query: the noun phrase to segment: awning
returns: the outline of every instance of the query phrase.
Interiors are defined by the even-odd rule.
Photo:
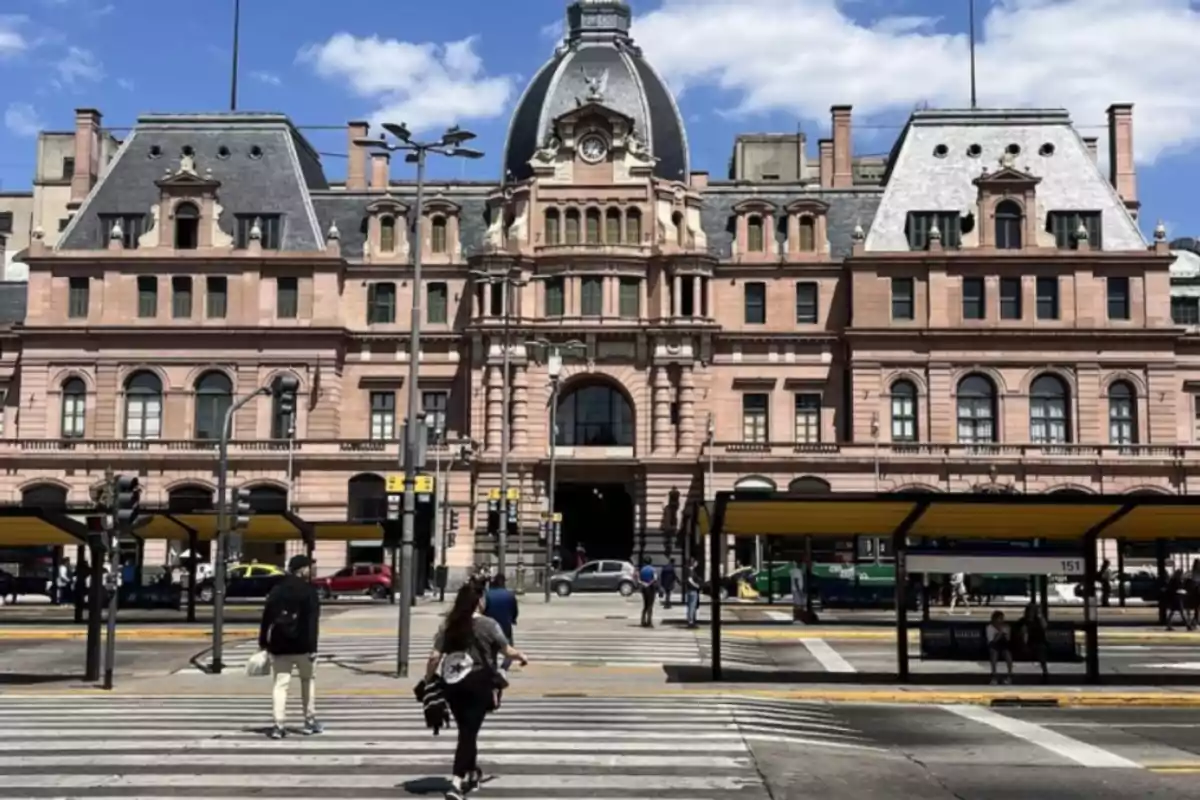
[[[186,540],[190,531],[194,531],[198,541],[213,541],[217,535],[218,519],[217,512],[213,511],[174,514],[162,511],[151,511],[141,517],[135,533],[144,539]],[[240,533],[244,542],[285,542],[295,540],[311,540],[312,525],[291,513],[271,514],[258,514],[250,515],[248,528]]]
[[[70,518],[65,514],[18,506],[0,507],[0,547],[76,546],[87,542],[88,532],[86,525]]]
[[[382,526],[377,523],[368,523],[326,521],[311,523],[313,528],[314,541],[342,541],[349,542],[358,546],[368,546],[380,544],[384,534]]]

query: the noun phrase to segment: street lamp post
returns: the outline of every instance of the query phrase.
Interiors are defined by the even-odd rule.
[[[544,601],[549,604],[551,598],[550,571],[555,549],[558,545],[558,524],[554,521],[556,489],[557,412],[562,366],[562,351],[586,350],[586,344],[576,339],[562,343],[552,343],[543,339],[527,342],[527,346],[543,347],[547,353],[547,370],[551,385],[550,412],[549,422],[550,434],[550,457],[548,487],[549,524],[546,535],[544,590]]]
[[[260,388],[232,404],[225,414],[219,438],[217,489],[217,528],[214,583],[214,608],[212,656],[212,672],[219,675],[223,669],[223,641],[225,596],[226,590],[229,525],[229,500],[227,488],[228,460],[228,444],[233,419],[237,411],[258,397],[290,395],[294,398],[298,394],[299,380],[292,375],[282,375],[271,384]],[[296,412],[294,406],[291,413],[294,420]],[[289,419],[289,428],[294,423]]]
[[[425,171],[427,156],[431,153],[452,157],[479,159],[484,153],[461,145],[475,138],[475,134],[457,127],[450,128],[437,141],[416,141],[405,124],[383,123],[383,127],[396,141],[390,142],[383,138],[375,139],[355,139],[354,145],[387,152],[406,151],[405,161],[416,165],[416,204],[413,239],[409,242],[413,261],[413,294],[410,329],[408,391],[405,437],[401,445],[405,479],[403,509],[397,664],[397,677],[407,677],[415,573],[413,559],[416,497],[415,492],[418,448],[418,436],[422,435],[419,385],[422,279],[422,243]]]

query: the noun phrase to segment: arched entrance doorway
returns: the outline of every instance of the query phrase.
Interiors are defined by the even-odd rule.
[[[608,382],[591,382],[578,385],[561,396],[557,411],[557,429],[556,446],[561,447],[578,447],[635,448],[635,434],[633,406],[627,395],[618,387]]]
[[[634,530],[634,502],[628,486],[622,483],[572,483],[558,484],[555,499],[555,510],[562,514],[562,537],[560,554],[564,567],[573,567],[580,547],[588,560],[605,559],[634,560],[636,553]]]
[[[270,485],[249,486],[249,503],[255,514],[282,514],[288,510],[288,498],[286,489]],[[270,564],[281,568],[286,566],[286,542],[256,542],[243,540],[241,548],[241,561],[245,563],[257,563]]]
[[[349,522],[372,523],[386,522],[387,511],[386,483],[384,477],[371,473],[364,473],[350,478],[348,483],[347,517]],[[347,564],[366,563],[382,564],[386,561],[382,540],[353,540],[347,543]]]

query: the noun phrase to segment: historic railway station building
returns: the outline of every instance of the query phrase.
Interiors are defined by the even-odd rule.
[[[0,501],[47,496],[83,504],[107,467],[141,473],[149,504],[192,508],[212,503],[218,423],[231,400],[290,372],[302,386],[294,420],[263,399],[236,416],[230,482],[309,521],[374,517],[382,512],[383,475],[395,471],[408,371],[408,310],[417,291],[426,307],[419,384],[424,410],[450,438],[478,441],[476,458],[448,467],[449,496],[461,523],[447,560],[456,569],[490,559],[495,547],[483,532],[486,495],[499,484],[503,412],[501,358],[510,335],[511,485],[520,486],[523,535],[509,545],[513,561],[542,564],[537,521],[547,495],[550,387],[545,353],[528,341],[583,339],[588,352],[566,360],[558,412],[558,510],[564,514],[564,548],[583,543],[592,557],[660,556],[671,544],[674,492],[683,506],[714,490],[756,485],[812,491],[1189,492],[1199,477],[1200,337],[1171,321],[1171,256],[1161,227],[1148,242],[1138,228],[1132,106],[1111,106],[1107,164],[1062,110],[938,110],[914,112],[886,159],[855,157],[850,107],[831,109],[832,136],[810,148],[802,134],[739,136],[728,176],[720,180],[693,167],[683,119],[667,89],[629,35],[630,8],[616,0],[572,4],[564,43],[533,79],[515,109],[495,182],[433,182],[419,210],[407,169],[352,144],[369,126],[350,122],[346,181],[331,183],[315,150],[284,115],[190,114],[144,116],[113,152],[97,111],[78,111],[61,221],[43,213],[24,259],[29,268],[24,309],[0,335],[0,378],[6,385]],[[318,542],[321,571],[383,556],[377,542]],[[479,273],[516,277],[512,297]],[[413,285],[411,262],[419,247],[425,264],[422,286]],[[246,554],[282,562],[282,544]],[[443,471],[455,450],[435,447]],[[424,216],[420,242],[408,222]]]

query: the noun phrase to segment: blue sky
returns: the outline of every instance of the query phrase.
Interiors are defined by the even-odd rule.
[[[805,130],[814,141],[827,133],[829,104],[854,103],[857,152],[887,152],[908,112],[919,105],[960,106],[967,104],[967,0],[633,0],[636,37],[679,93],[696,167],[723,176],[736,132]],[[241,109],[285,111],[301,126],[341,126],[351,118],[400,118],[433,128],[457,121],[477,131],[488,160],[438,165],[435,175],[496,178],[509,114],[522,88],[555,46],[566,0],[459,0],[453,3],[381,3],[376,0],[243,0]],[[1193,54],[1200,37],[1200,1],[1185,0],[978,0],[981,104],[1067,106],[1087,135],[1103,135],[1104,109],[1112,101],[1133,101],[1144,229],[1164,219],[1172,236],[1200,234],[1200,210],[1194,200],[1200,180],[1200,73]],[[31,181],[36,129],[69,129],[74,107],[97,106],[113,127],[128,127],[142,111],[224,110],[228,106],[232,0],[179,4],[148,0],[2,0],[0,20],[0,98],[0,190],[24,189]],[[306,129],[332,177],[343,173],[344,133]]]

